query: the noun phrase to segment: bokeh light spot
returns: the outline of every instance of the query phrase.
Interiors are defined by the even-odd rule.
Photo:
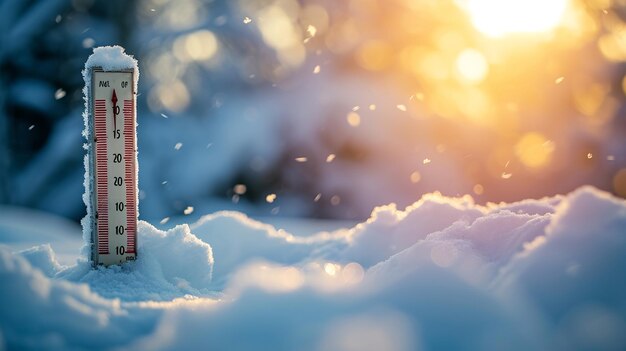
[[[367,42],[360,47],[356,54],[356,59],[359,65],[367,70],[378,71],[387,68],[391,62],[392,51],[386,42],[373,40],[368,42]]]
[[[218,49],[218,42],[216,37],[211,31],[205,30],[200,30],[195,32],[178,38],[174,43],[174,55],[180,60],[184,62],[191,61],[201,61],[208,60],[214,56]]]
[[[552,0],[548,1],[542,0],[469,0],[467,9],[474,27],[484,34],[491,37],[500,37],[514,33],[537,33],[547,31],[554,28],[559,24],[568,5],[568,0]]]
[[[350,112],[347,116],[346,118],[349,125],[353,127],[357,127],[360,125],[361,121],[359,114],[355,112]]]
[[[410,177],[410,181],[413,183],[418,183],[421,179],[421,175],[419,171],[415,171],[411,173]]]
[[[473,190],[474,194],[478,195],[482,195],[484,192],[484,187],[480,184],[475,184],[473,188]]]
[[[487,75],[489,67],[484,55],[478,50],[469,48],[462,51],[458,56],[456,60],[456,68],[462,79],[474,83],[481,82]]]
[[[546,165],[551,159],[552,154],[554,150],[554,143],[544,137],[541,133],[531,132],[525,134],[518,142],[515,147],[516,154],[520,161],[526,166],[532,168],[537,168]]]

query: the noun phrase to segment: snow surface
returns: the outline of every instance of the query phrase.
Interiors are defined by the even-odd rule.
[[[71,266],[59,265],[50,246],[44,245],[13,253],[9,244],[0,247],[0,302],[0,338],[8,349],[227,350],[531,350],[622,350],[626,348],[626,202],[586,186],[566,196],[483,207],[476,205],[470,197],[448,198],[432,193],[402,211],[391,205],[376,208],[368,220],[352,228],[300,237],[234,212],[220,212],[205,216],[195,223],[161,231],[142,221],[139,226],[139,259],[119,267],[92,269],[84,257]]]

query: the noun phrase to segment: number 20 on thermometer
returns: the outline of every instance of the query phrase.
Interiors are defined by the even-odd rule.
[[[136,259],[137,213],[136,117],[136,102],[134,78],[135,71],[131,68],[126,70],[106,71],[99,67],[91,67],[91,86],[88,93],[90,134],[89,161],[90,176],[92,260],[95,265],[107,265],[117,264]]]

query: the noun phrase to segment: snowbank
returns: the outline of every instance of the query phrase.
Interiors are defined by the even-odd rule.
[[[69,267],[59,265],[49,245],[14,253],[5,247],[0,248],[0,302],[0,331],[8,349],[122,349],[191,350],[195,349],[348,350],[409,350],[424,349],[519,350],[538,349],[561,350],[584,349],[617,350],[626,348],[626,203],[588,186],[566,196],[484,207],[474,204],[470,197],[453,199],[431,194],[402,211],[392,205],[376,208],[369,220],[350,229],[304,237],[298,237],[230,211],[206,216],[190,226],[182,225],[164,233],[142,221],[139,230],[140,255],[138,261],[109,269],[92,270],[84,259]]]

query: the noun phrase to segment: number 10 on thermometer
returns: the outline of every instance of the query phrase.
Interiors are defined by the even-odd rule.
[[[105,71],[98,67],[91,67],[91,85],[89,103],[89,123],[91,127],[89,160],[91,199],[91,222],[92,258],[94,265],[106,265],[117,264],[136,259],[137,213],[136,126],[134,70]]]

